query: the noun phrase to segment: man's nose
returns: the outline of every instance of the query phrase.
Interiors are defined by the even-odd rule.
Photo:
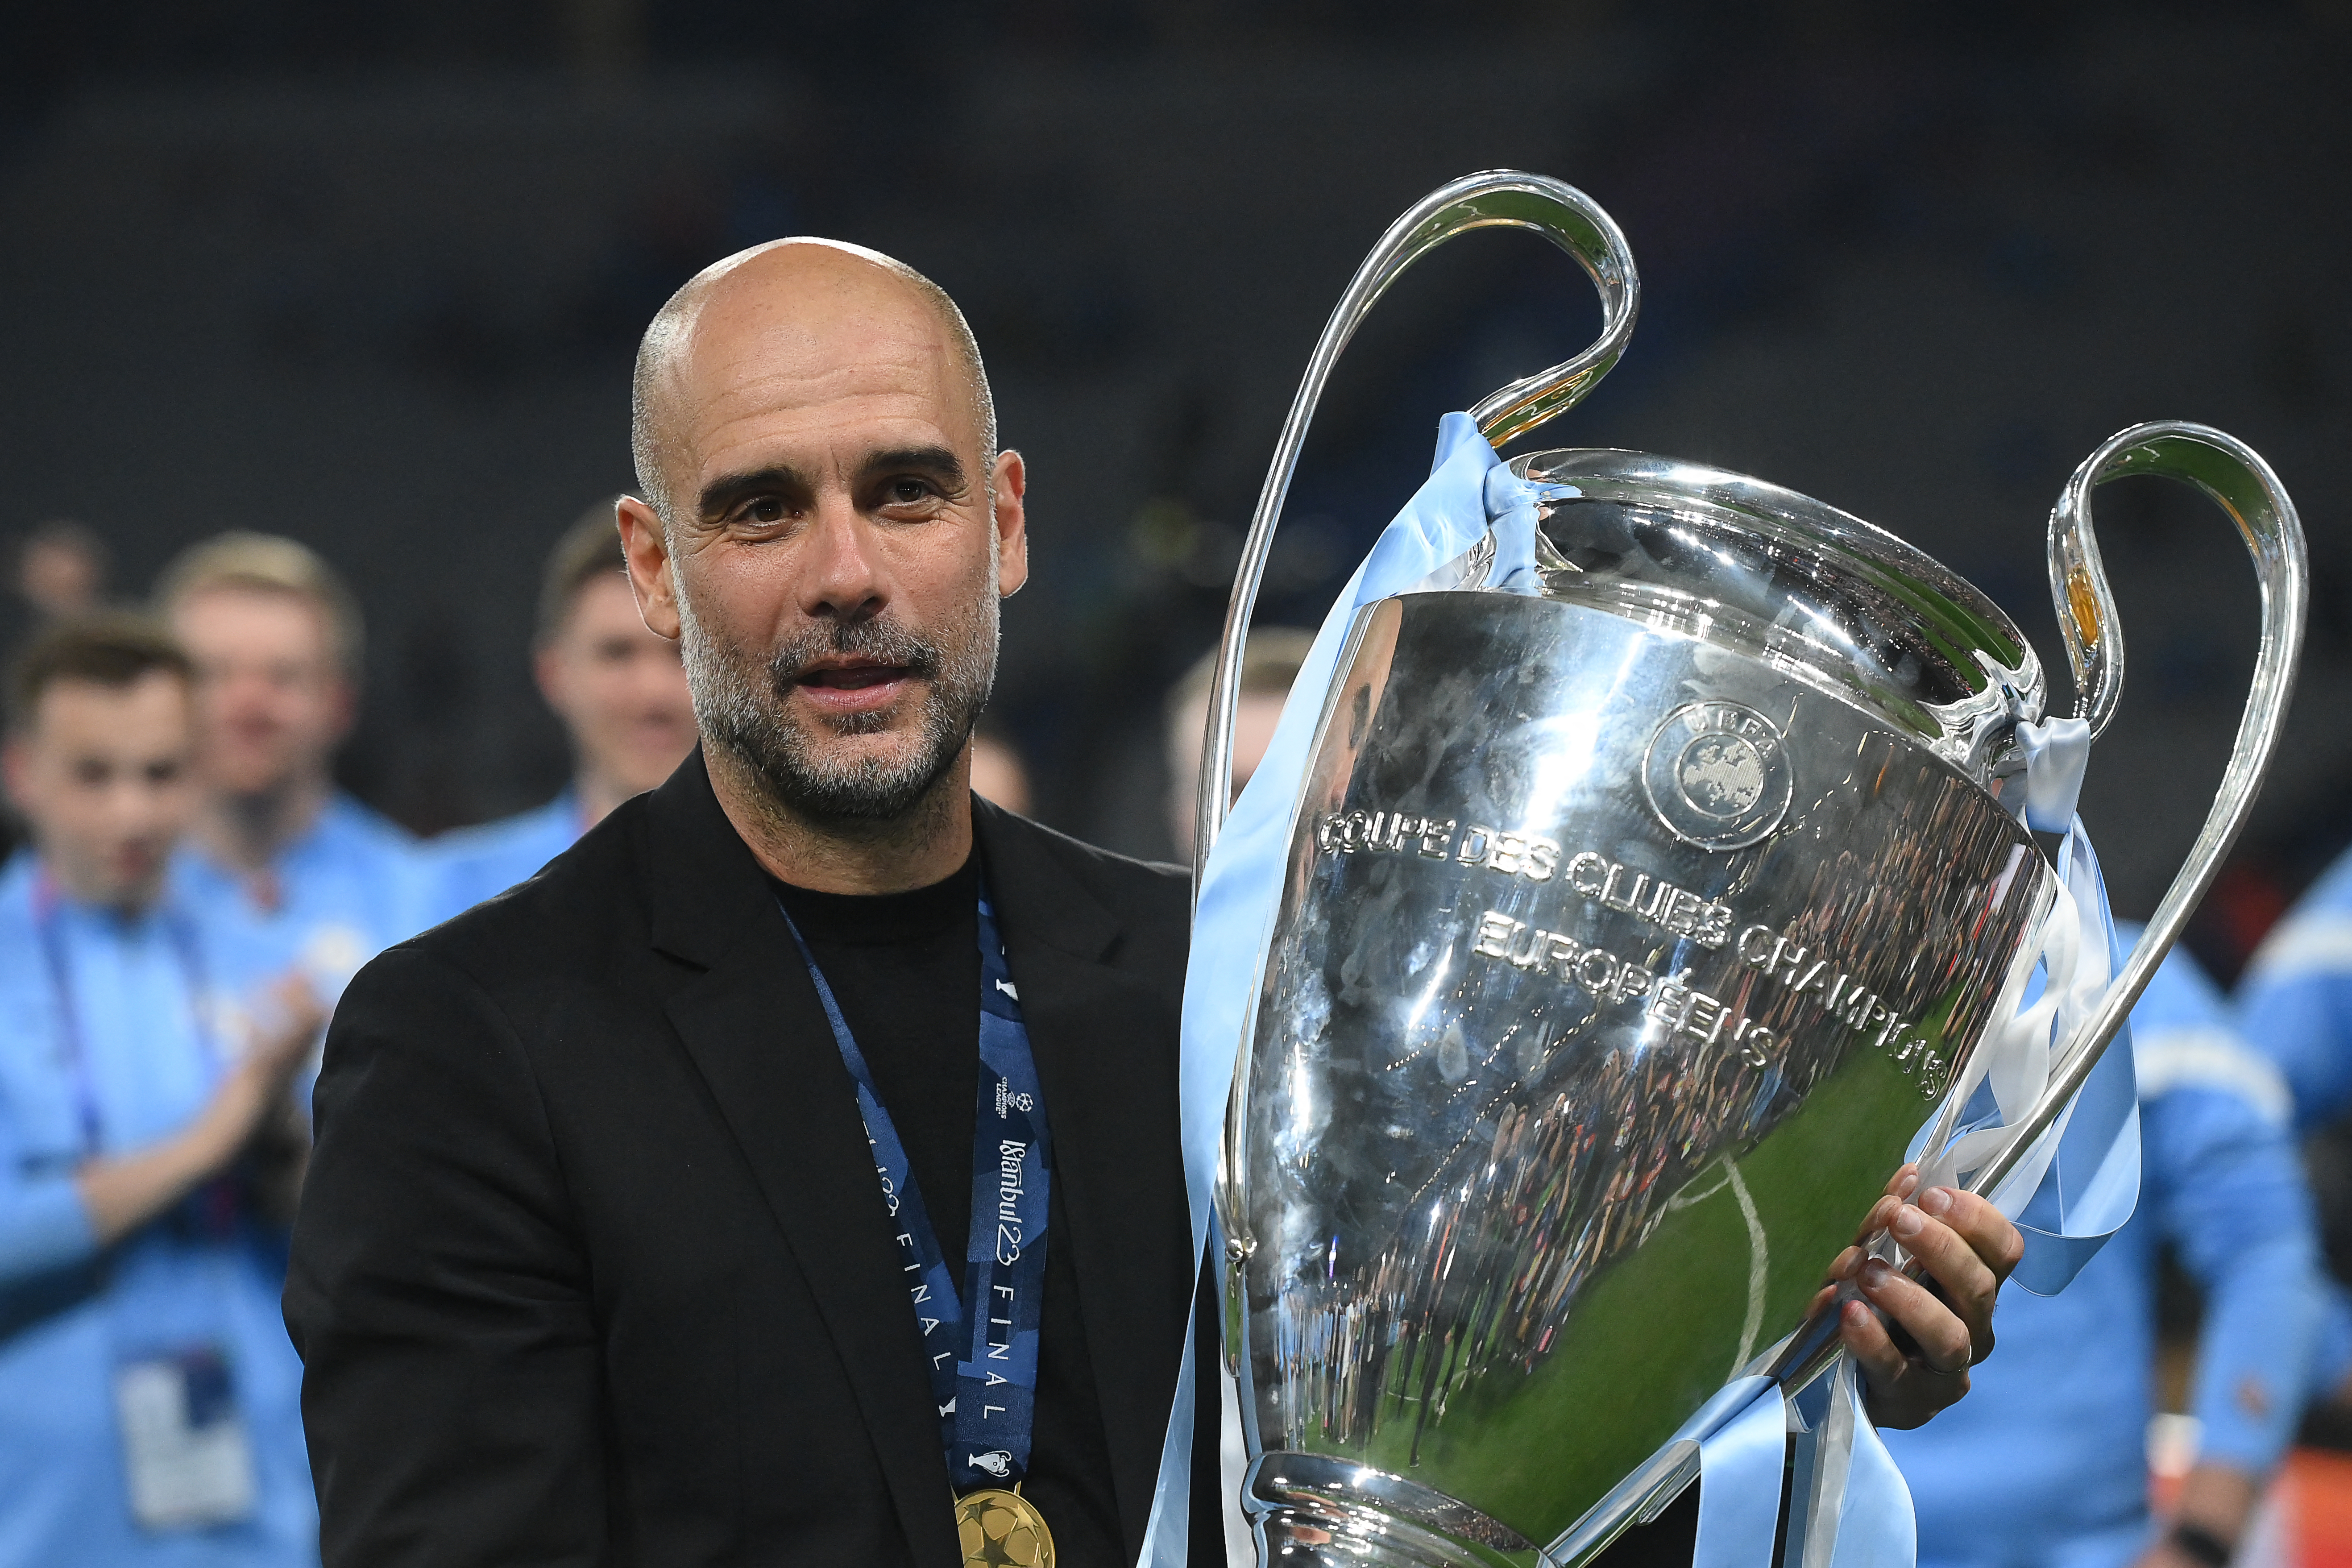
[[[874,527],[845,495],[834,494],[820,498],[814,525],[808,533],[797,586],[803,612],[810,616],[850,623],[866,619],[881,610],[889,595],[877,551]]]

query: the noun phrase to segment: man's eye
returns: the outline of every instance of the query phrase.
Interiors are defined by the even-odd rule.
[[[768,497],[755,500],[747,504],[744,515],[748,521],[764,524],[782,522],[789,519],[790,510],[780,499]]]
[[[897,504],[915,504],[928,498],[934,493],[933,488],[927,480],[912,478],[904,478],[893,481],[889,490],[890,500]]]

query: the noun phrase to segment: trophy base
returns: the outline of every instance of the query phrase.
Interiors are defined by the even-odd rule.
[[[1549,1562],[1536,1543],[1467,1505],[1388,1472],[1328,1456],[1271,1450],[1253,1461],[1242,1494],[1263,1563],[1318,1568],[1529,1568]]]

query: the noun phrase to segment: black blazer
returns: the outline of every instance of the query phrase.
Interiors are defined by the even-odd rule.
[[[698,754],[656,793],[624,805],[531,881],[378,957],[353,982],[334,1016],[316,1097],[317,1144],[293,1243],[285,1315],[307,1369],[302,1397],[329,1565],[959,1563],[950,1496],[923,1362],[847,1075],[757,863],[719,809]],[[1181,875],[1100,852],[979,802],[976,829],[1054,1121],[1061,1198],[1098,1392],[1129,1562],[1141,1542],[1192,1298],[1192,1269],[1178,1139],[1177,1036],[1189,912]],[[1202,1423],[1196,1472],[1213,1462],[1213,1417]]]

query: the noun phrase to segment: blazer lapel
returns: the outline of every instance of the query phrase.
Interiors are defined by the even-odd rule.
[[[1048,1244],[1069,1247],[1080,1282],[1080,1309],[1113,1468],[1115,1494],[1129,1558],[1140,1551],[1190,1321],[1193,1278],[1178,1128],[1177,1012],[1172,998],[1108,962],[1123,934],[1118,922],[1057,859],[1051,836],[982,802],[974,810],[985,871],[1044,1089],[1069,1234]]]
[[[698,755],[655,794],[649,815],[647,884],[653,890],[655,946],[706,970],[670,997],[667,1015],[709,1086],[815,1300],[882,1465],[906,1538],[916,1562],[947,1563],[960,1559],[947,1475],[920,1344],[854,1092],[808,976],[758,865],[719,808]]]

